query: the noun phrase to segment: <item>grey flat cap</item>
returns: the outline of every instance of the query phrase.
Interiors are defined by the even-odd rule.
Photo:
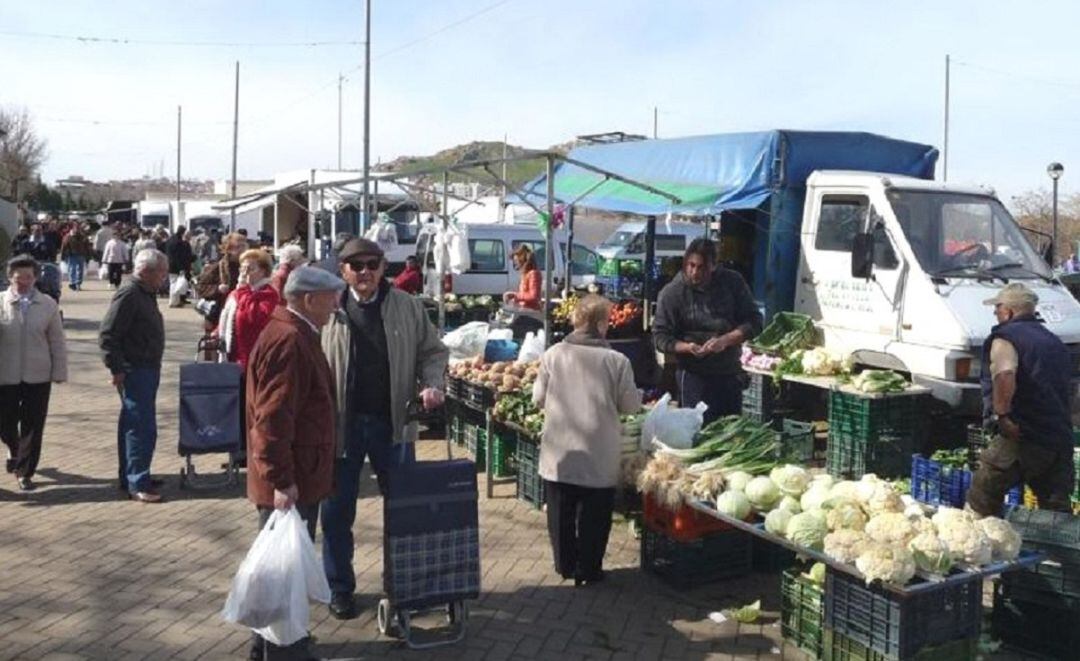
[[[308,266],[301,266],[291,271],[284,288],[284,295],[289,295],[328,291],[341,291],[346,287],[346,283],[340,278],[322,269]]]

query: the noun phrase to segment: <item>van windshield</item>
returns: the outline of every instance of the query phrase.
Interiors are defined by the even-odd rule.
[[[599,245],[600,248],[616,248],[614,249],[626,248],[626,252],[632,254],[640,252],[644,252],[644,236],[643,232],[625,231],[620,230],[615,232]]]
[[[928,191],[890,190],[888,197],[899,224],[921,266],[927,273],[944,277],[984,278],[989,275],[1004,278],[1029,279],[1044,279],[1052,277],[1048,267],[1028,242],[1016,222],[998,200],[989,196]]]

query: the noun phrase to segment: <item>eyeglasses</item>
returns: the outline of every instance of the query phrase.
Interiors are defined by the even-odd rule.
[[[368,259],[351,259],[346,262],[351,269],[356,272],[360,272],[364,270],[373,271],[378,270],[382,265],[382,258],[370,258]]]

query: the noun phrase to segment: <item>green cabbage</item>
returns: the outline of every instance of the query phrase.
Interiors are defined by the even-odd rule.
[[[746,495],[740,491],[735,491],[729,490],[721,494],[717,499],[716,507],[718,512],[734,518],[742,520],[746,519],[750,512],[751,508],[751,504]]]
[[[792,542],[812,549],[821,550],[824,538],[828,532],[824,516],[814,512],[803,512],[792,516],[787,525],[787,536]]]
[[[799,496],[806,491],[810,481],[810,475],[806,470],[798,466],[788,464],[774,468],[770,473],[770,478],[776,485],[784,495],[793,496]]]
[[[764,525],[767,532],[781,536],[785,536],[787,527],[794,514],[788,510],[780,509],[776,509],[766,514]]]
[[[760,476],[752,479],[747,483],[745,490],[746,495],[752,505],[759,511],[767,511],[773,508],[782,496],[780,490],[770,477]]]

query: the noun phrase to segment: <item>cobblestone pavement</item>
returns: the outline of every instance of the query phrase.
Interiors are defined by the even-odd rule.
[[[176,448],[178,364],[192,359],[201,321],[191,309],[169,310],[162,300],[168,334],[158,413],[160,436],[153,469],[166,480],[164,505],[143,505],[127,500],[116,488],[115,428],[118,402],[98,355],[95,336],[111,293],[94,278],[82,293],[65,290],[62,303],[71,362],[71,382],[54,388],[37,491],[22,495],[8,475],[0,483],[0,659],[246,659],[248,632],[222,621],[220,614],[232,576],[255,535],[255,512],[240,490],[180,491]],[[483,596],[472,604],[466,640],[454,646],[423,652],[411,651],[377,633],[374,605],[381,590],[381,502],[369,480],[358,509],[356,569],[363,612],[356,621],[338,622],[321,606],[313,607],[312,627],[318,655],[329,658],[544,659],[803,659],[801,651],[781,644],[776,615],[779,608],[779,577],[757,574],[688,591],[677,591],[638,570],[638,544],[623,523],[614,528],[606,562],[608,582],[579,590],[557,578],[552,569],[543,515],[513,498],[513,486],[498,484],[495,499],[480,498]],[[717,624],[709,615],[762,597],[766,613],[763,625]],[[446,451],[442,442],[422,441],[419,455],[434,458]],[[212,455],[197,462],[208,471],[217,471],[222,457]]]

